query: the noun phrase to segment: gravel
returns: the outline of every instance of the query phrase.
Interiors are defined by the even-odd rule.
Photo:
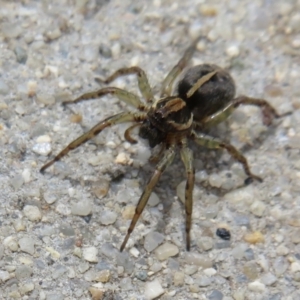
[[[193,299],[260,300],[299,299],[300,265],[300,190],[299,186],[300,96],[299,86],[300,72],[300,0],[284,1],[213,1],[143,1],[134,3],[130,0],[28,1],[0,1],[0,143],[0,296],[4,299],[83,299]],[[40,167],[78,136],[108,116],[126,110],[127,106],[110,96],[97,100],[62,106],[62,102],[71,100],[84,92],[99,89],[96,77],[104,78],[121,67],[138,65],[144,69],[152,86],[157,89],[166,74],[176,63],[189,43],[200,34],[208,37],[200,40],[191,64],[214,63],[229,69],[236,82],[237,94],[267,99],[281,113],[292,111],[290,115],[274,121],[270,128],[263,125],[259,109],[252,107],[239,107],[226,122],[211,130],[211,135],[224,139],[243,152],[248,160],[251,171],[264,179],[263,183],[254,182],[245,186],[246,176],[241,166],[225,152],[204,150],[193,146],[196,170],[191,238],[191,253],[186,252],[184,207],[186,178],[184,168],[178,157],[162,176],[122,253],[119,249],[135,211],[135,206],[155,166],[147,162],[152,152],[147,143],[138,137],[138,130],[132,130],[132,137],[138,140],[138,144],[130,144],[124,138],[125,126],[115,126],[70,153],[43,174],[39,174]],[[138,93],[136,78],[128,76],[117,79],[111,85]],[[218,228],[230,229],[231,241],[223,241],[215,234]]]

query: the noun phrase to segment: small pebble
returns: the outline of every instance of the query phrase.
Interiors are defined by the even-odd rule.
[[[99,217],[99,222],[103,225],[107,225],[114,224],[117,219],[117,213],[112,211],[106,210],[102,212]]]
[[[3,37],[10,39],[14,39],[22,35],[24,31],[23,26],[22,28],[21,24],[14,22],[3,22],[1,25],[1,30]]]
[[[84,202],[84,200],[79,202],[71,204],[71,213],[74,215],[82,216],[86,216],[90,214],[91,214],[92,210],[92,206],[90,202],[91,201],[85,200]]]
[[[277,280],[277,278],[274,274],[270,273],[268,273],[264,274],[261,278],[261,282],[266,285],[268,286],[272,286]]]
[[[213,248],[214,241],[213,240],[211,237],[206,237],[204,236],[200,238],[196,241],[197,244],[202,250],[207,251]]]
[[[4,81],[0,79],[0,95],[4,95],[8,94],[10,90],[8,86]]]
[[[266,208],[266,205],[261,201],[257,200],[255,201],[254,201],[252,205],[251,204],[250,209],[251,213],[258,217],[262,217]]]
[[[167,259],[170,257],[177,255],[179,252],[179,250],[177,246],[168,242],[160,246],[155,250],[155,254],[157,258],[158,259],[162,261]]]
[[[297,262],[293,262],[290,267],[292,273],[295,273],[300,271],[300,263],[296,261]]]
[[[239,56],[240,52],[240,50],[238,46],[236,45],[232,45],[226,48],[226,54],[231,58],[233,58]]]
[[[205,269],[207,268],[211,268],[213,264],[211,260],[211,259],[208,258],[206,254],[205,255],[194,252],[187,252],[185,256],[185,260],[187,264],[194,265],[201,267]]]
[[[23,219],[19,219],[15,220],[13,224],[15,229],[17,232],[24,231],[25,231],[26,227],[25,227]]]
[[[82,253],[83,253],[83,257],[86,261],[95,263],[98,262],[98,249],[95,247],[85,247],[87,248],[83,248]]]
[[[1,283],[8,281],[6,280],[10,279],[10,275],[9,272],[0,270],[0,282],[3,282]]]
[[[115,160],[115,163],[124,165],[128,165],[132,163],[132,159],[129,158],[131,157],[127,154],[123,152],[122,152],[118,154]]]
[[[198,270],[198,266],[192,265],[185,265],[184,269],[184,273],[188,275],[192,275],[196,273]]]
[[[110,58],[112,57],[112,53],[111,49],[107,46],[103,44],[100,44],[99,47],[99,51],[100,55],[101,55],[106,58]]]
[[[211,300],[222,300],[224,296],[223,293],[217,290],[213,290],[211,294],[209,296],[208,294],[208,299]]]
[[[19,240],[19,242],[20,250],[27,253],[31,255],[33,255],[35,250],[34,251],[34,246],[35,244],[33,239],[28,237],[24,237]]]
[[[64,265],[63,265],[57,264],[59,265],[56,265],[51,273],[52,278],[55,280],[56,280],[65,274],[68,270]]]
[[[160,199],[159,198],[155,192],[152,192],[152,193],[148,201],[147,205],[152,206],[150,207],[155,207],[156,205],[160,203]]]
[[[265,285],[262,283],[258,281],[255,281],[248,284],[248,289],[255,292],[264,292],[265,290]]]
[[[24,182],[27,183],[31,181],[31,170],[26,168],[26,169],[23,170],[22,175]]]
[[[23,212],[26,217],[31,221],[40,221],[42,217],[42,215],[39,208],[36,206],[31,205],[27,205],[23,208]]]
[[[16,55],[17,62],[21,64],[25,64],[27,60],[28,56],[27,57],[27,53],[25,49],[19,46],[16,46],[14,50],[14,51]]]
[[[245,259],[249,261],[254,260],[255,257],[254,254],[253,250],[250,248],[249,248],[245,250],[244,255]]]
[[[35,153],[40,155],[47,156],[51,153],[52,150],[51,145],[50,143],[38,143],[34,144],[32,148],[33,152],[35,152]]]
[[[37,93],[37,95],[36,96],[38,101],[43,104],[47,105],[51,105],[55,103],[55,97],[51,94],[41,93]]]
[[[15,275],[18,280],[26,279],[30,277],[31,276],[33,272],[31,267],[26,265],[19,265],[21,266],[17,266],[15,271]]]
[[[276,276],[278,277],[284,274],[288,268],[289,265],[286,259],[287,258],[281,257],[277,257],[274,262],[273,265],[274,271]]]
[[[148,277],[147,272],[143,270],[141,271],[139,271],[135,274],[136,278],[137,278],[142,281],[146,281]]]
[[[185,276],[183,272],[180,272],[178,271],[174,273],[173,281],[175,286],[182,286],[184,283]]]
[[[196,279],[195,278],[195,283],[200,287],[205,287],[209,286],[212,282],[212,278],[211,278],[207,276],[202,275],[200,276]]]
[[[133,217],[135,212],[135,208],[137,207],[133,206],[126,206],[122,212],[122,217],[126,220],[131,220]]]
[[[92,190],[93,194],[99,199],[101,199],[106,196],[109,190],[110,184],[110,182],[108,180],[102,179],[98,181],[94,183],[93,182]]]
[[[37,82],[35,81],[28,81],[27,86],[27,92],[29,97],[33,97],[36,93],[37,87]]]
[[[217,272],[214,268],[208,268],[204,270],[203,273],[208,276],[210,277],[214,276]]]
[[[151,266],[150,270],[155,273],[159,272],[162,268],[162,264],[160,262],[156,262]]]
[[[284,245],[283,244],[279,245],[276,249],[276,252],[278,256],[284,256],[288,254],[289,254],[289,249]]]
[[[91,293],[92,299],[93,300],[102,300],[104,296],[104,292],[106,292],[102,289],[97,288],[92,286],[93,287],[89,287],[89,292]]]
[[[60,257],[61,256],[60,253],[51,247],[46,247],[45,249],[50,253],[51,257],[52,258],[56,260],[58,260]]]
[[[264,237],[262,233],[258,231],[254,231],[256,232],[246,234],[244,237],[244,240],[249,243],[251,244],[255,244],[264,242]]]
[[[156,231],[148,233],[145,237],[144,246],[144,247],[146,251],[150,252],[157,248],[164,240],[164,236],[158,232],[154,232]]]
[[[23,176],[21,175],[17,175],[13,177],[10,181],[10,183],[15,190],[16,190],[20,189],[24,182]]]
[[[105,283],[109,282],[111,277],[111,274],[110,270],[103,270],[98,272],[95,278],[96,281],[100,282]]]
[[[208,180],[210,185],[213,187],[219,188],[221,187],[223,182],[222,177],[218,174],[214,174],[210,175]]]
[[[157,278],[154,280],[150,282],[147,282],[145,285],[145,290],[144,294],[147,300],[151,300],[156,298],[163,294],[164,292],[164,290],[161,285]]]

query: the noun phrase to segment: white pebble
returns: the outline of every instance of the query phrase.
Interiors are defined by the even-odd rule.
[[[81,201],[76,203],[73,203],[71,207],[71,213],[74,215],[82,216],[86,216],[90,214],[92,210],[92,206],[90,202],[86,200],[85,201]]]
[[[51,137],[48,135],[40,135],[42,136],[38,136],[36,139],[36,142],[39,143],[50,143],[51,141]]]
[[[131,160],[129,155],[123,152],[122,152],[118,154],[115,160],[115,163],[124,165],[131,164],[132,162],[132,160]]]
[[[203,273],[208,276],[210,277],[214,276],[217,272],[214,268],[208,268],[204,270]]]
[[[175,245],[167,242],[167,243],[164,244],[160,246],[155,250],[155,254],[157,258],[158,259],[162,261],[167,259],[170,257],[177,255],[179,251],[178,247]]]
[[[140,253],[138,249],[134,247],[132,247],[129,252],[136,258],[139,257]]]
[[[14,237],[13,236],[9,236],[4,239],[3,244],[5,247],[10,249],[10,250],[14,252],[18,250],[18,244]]]
[[[30,205],[26,205],[23,210],[24,215],[31,221],[37,221],[41,220],[42,216],[42,215],[38,207],[36,206]]]
[[[222,184],[223,181],[221,176],[218,174],[213,174],[209,176],[209,184],[213,187],[215,187],[220,188]]]
[[[2,283],[8,280],[9,278],[10,280],[10,276],[9,272],[0,270],[0,282],[2,282]]]
[[[83,257],[86,261],[96,263],[98,262],[98,249],[95,247],[88,247],[83,249]]]
[[[147,300],[151,300],[156,298],[163,294],[164,293],[164,289],[162,287],[160,283],[157,279],[154,280],[150,282],[147,282],[145,285],[145,293],[144,293]]]
[[[120,57],[121,50],[121,46],[120,43],[115,43],[111,48],[112,56],[115,60],[116,59]]]
[[[22,173],[22,176],[25,183],[27,183],[31,181],[31,173],[30,169],[24,169]]]
[[[264,292],[265,290],[265,285],[262,283],[258,281],[255,281],[248,284],[249,291],[250,290],[256,292]]]
[[[266,205],[261,201],[258,200],[254,201],[252,205],[251,204],[250,209],[251,213],[255,215],[255,216],[262,217],[266,208]]]
[[[102,212],[99,218],[100,223],[103,225],[109,225],[115,223],[115,222],[117,218],[117,213],[116,213],[112,211],[107,211],[109,210]]]
[[[290,267],[292,273],[295,273],[300,271],[300,263],[298,262],[293,262]]]
[[[47,156],[51,153],[52,150],[51,145],[50,143],[37,143],[36,145],[35,143],[32,149],[34,153],[35,151],[35,153],[40,155]]]
[[[226,49],[226,53],[229,57],[233,58],[239,56],[240,52],[239,47],[236,45],[232,45],[230,46]]]

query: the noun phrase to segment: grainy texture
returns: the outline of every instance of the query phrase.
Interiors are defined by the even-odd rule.
[[[290,300],[299,299],[300,271],[300,152],[300,89],[300,0],[250,1],[161,0],[145,1],[127,1],[66,0],[42,1],[0,1],[0,221],[0,294],[3,299],[116,299],[151,299],[159,295],[164,299],[284,299]],[[118,251],[134,211],[134,207],[153,168],[147,161],[151,153],[146,143],[140,140],[135,146],[126,143],[123,136],[126,126],[114,127],[72,153],[42,175],[37,171],[46,161],[79,135],[107,116],[123,110],[125,106],[113,97],[63,107],[60,102],[73,99],[82,93],[99,87],[94,78],[108,76],[121,67],[138,65],[145,70],[152,86],[161,83],[165,75],[177,62],[188,45],[200,33],[208,37],[199,42],[192,63],[213,63],[229,69],[236,82],[237,94],[266,98],[281,113],[292,111],[290,115],[268,127],[264,127],[258,108],[240,107],[229,120],[212,133],[228,140],[245,154],[254,173],[264,178],[264,182],[242,187],[245,176],[240,165],[232,161],[227,153],[197,149],[191,253],[185,252],[184,223],[184,209],[181,201],[184,188],[184,168],[178,159],[164,174],[130,239],[124,253]],[[111,85],[137,92],[136,78],[120,78]],[[218,227],[230,230],[231,241],[221,240],[215,233]],[[74,115],[80,115],[79,122],[74,122]]]

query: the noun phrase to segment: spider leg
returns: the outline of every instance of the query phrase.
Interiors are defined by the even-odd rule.
[[[139,67],[135,66],[127,68],[122,68],[118,70],[106,79],[104,80],[103,80],[99,78],[94,79],[99,82],[104,82],[102,83],[108,84],[115,80],[117,78],[121,76],[136,74],[138,79],[138,85],[142,95],[146,101],[148,103],[152,103],[154,96],[145,72]]]
[[[147,106],[141,102],[141,101],[138,96],[132,93],[122,89],[114,87],[105,87],[107,88],[103,88],[96,91],[85,93],[73,100],[64,102],[63,104],[67,104],[76,103],[83,101],[100,98],[108,94],[114,95],[122,101],[136,108],[140,111],[144,111],[148,110]]]
[[[238,106],[243,105],[251,105],[260,107],[262,112],[263,118],[263,123],[266,125],[270,125],[274,117],[277,118],[284,116],[288,114],[279,115],[277,112],[266,100],[262,99],[252,98],[245,96],[240,96],[236,98],[223,109],[210,116],[209,116],[200,122],[206,127],[211,127],[227,119],[230,115]]]
[[[200,38],[199,36],[189,48],[187,48],[182,57],[179,61],[172,69],[168,74],[163,81],[161,89],[161,98],[165,95],[170,96],[170,95],[172,91],[172,87],[174,82],[178,76],[182,71],[188,64],[194,53],[196,48],[196,46]]]
[[[246,174],[251,178],[256,180],[262,183],[262,179],[258,176],[253,174],[250,170],[247,160],[235,147],[230,144],[225,143],[219,140],[217,140],[210,136],[203,134],[198,134],[194,131],[192,131],[191,135],[191,139],[192,139],[198,144],[207,148],[212,149],[226,149],[231,156],[236,160],[241,163],[243,167]]]
[[[187,178],[187,180],[185,188],[185,200],[186,222],[186,247],[187,251],[190,251],[190,234],[192,218],[193,202],[193,193],[195,177],[195,170],[193,164],[193,153],[191,149],[187,148],[186,142],[180,150],[181,158],[185,166]]]
[[[158,163],[162,155],[166,148],[166,144],[164,143],[163,143],[158,146],[160,147],[159,151],[154,152],[156,153],[151,154],[150,159],[149,157],[149,162],[155,164],[153,163]]]
[[[160,178],[165,169],[171,164],[174,158],[175,154],[175,147],[174,145],[167,149],[159,163],[157,165],[154,173],[147,184],[143,193],[140,198],[135,210],[135,213],[133,217],[125,238],[120,248],[121,253],[123,251],[132,232],[140,216],[144,209],[153,190]]]
[[[101,132],[105,128],[117,124],[129,122],[139,122],[143,121],[146,117],[146,115],[141,113],[135,113],[127,112],[125,113],[120,113],[110,117],[104,120],[97,124],[87,132],[82,135],[72,142],[60,152],[50,161],[43,166],[40,170],[41,174],[42,173],[55,162],[59,160],[64,156],[68,154],[69,151],[73,150],[89,140]]]
[[[198,80],[197,81],[190,89],[186,94],[187,98],[190,98],[201,86],[212,78],[217,72],[217,70],[212,72],[211,72],[203,76]]]
[[[142,125],[138,123],[135,124],[126,129],[125,133],[124,134],[125,139],[130,143],[132,144],[136,144],[138,142],[133,138],[131,136],[131,131],[138,126]]]

